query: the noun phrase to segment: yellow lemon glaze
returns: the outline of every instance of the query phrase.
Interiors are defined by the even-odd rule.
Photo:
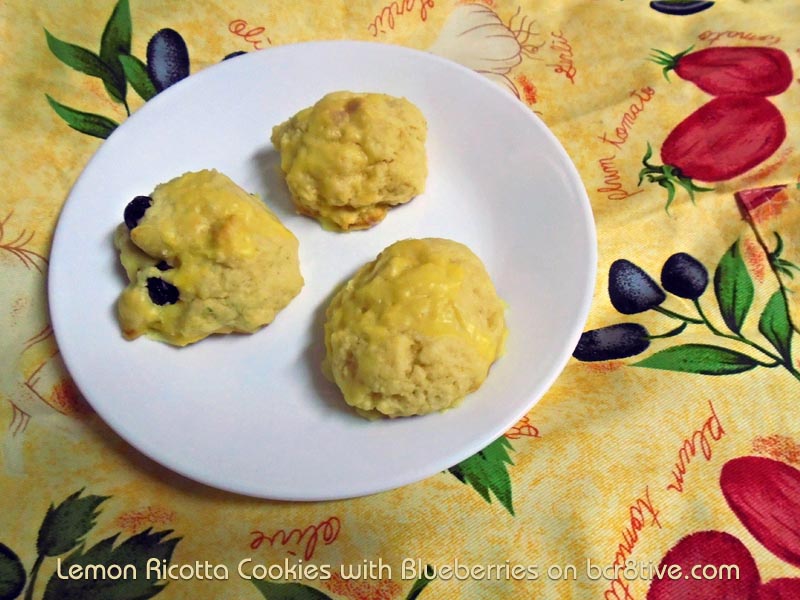
[[[299,269],[298,240],[256,196],[249,194],[224,175],[212,169],[186,174],[158,186],[151,195],[152,203],[133,230],[122,223],[115,232],[115,245],[120,252],[120,259],[130,282],[119,298],[118,313],[123,333],[129,340],[144,334],[178,346],[190,344],[215,333],[252,332],[269,323],[298,294],[304,283]],[[178,289],[179,297],[175,303],[158,304],[148,289],[148,279],[160,279]]]
[[[427,173],[425,146],[427,124],[420,110],[407,99],[381,94],[340,91],[328,94],[313,106],[301,111],[287,121],[273,128],[271,140],[281,156],[281,167],[298,212],[316,218],[327,228],[343,230],[368,228],[382,220],[391,206],[406,203],[424,190]]]
[[[468,247],[450,240],[430,238],[403,240],[392,245],[364,267],[336,293],[326,312],[325,336],[326,354],[322,371],[340,387],[346,402],[368,417],[383,415],[394,417],[424,414],[453,407],[483,383],[493,362],[501,355],[506,334],[504,307],[482,262]]]

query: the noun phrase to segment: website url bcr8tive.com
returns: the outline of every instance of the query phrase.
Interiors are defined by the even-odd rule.
[[[587,560],[586,571],[587,577],[591,580],[605,579],[611,581],[623,579],[628,581],[661,579],[678,580],[740,580],[739,566],[735,564],[730,565],[700,564],[685,567],[678,564],[661,564],[657,565],[651,562],[635,561],[629,559],[623,564],[615,564],[602,567]]]

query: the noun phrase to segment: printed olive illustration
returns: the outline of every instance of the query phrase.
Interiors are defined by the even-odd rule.
[[[613,306],[622,314],[634,314],[644,312],[661,304],[666,298],[665,293],[651,277],[642,269],[630,261],[623,259],[618,259],[610,266],[608,288],[609,297]]]
[[[222,61],[228,60],[242,55],[247,54],[247,52],[245,51],[235,51],[223,57]]]
[[[153,35],[147,46],[147,72],[157,91],[160,92],[188,76],[190,68],[188,49],[181,35],[172,29],[164,28]]]
[[[670,15],[685,16],[695,14],[705,10],[714,5],[714,1],[688,0],[661,0],[659,1],[650,1],[650,7],[655,11]]]
[[[650,342],[648,331],[641,325],[633,323],[622,323],[588,331],[583,333],[573,353],[575,359],[587,362],[601,361],[625,358],[639,354],[649,348]]]
[[[175,304],[179,299],[179,291],[177,287],[161,278],[157,277],[148,277],[146,284],[151,301],[155,304],[161,306]]]
[[[152,203],[152,199],[148,196],[137,196],[124,208],[124,221],[129,230],[130,230],[136,227],[143,216]]]
[[[707,270],[698,260],[686,253],[676,253],[669,257],[663,266],[661,273],[661,285],[669,292],[683,298],[694,300],[700,297],[704,292],[708,284],[709,279]]]

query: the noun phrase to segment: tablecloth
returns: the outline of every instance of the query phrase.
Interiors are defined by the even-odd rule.
[[[0,473],[0,598],[237,598],[369,600],[415,598],[800,599],[800,366],[796,349],[800,318],[800,156],[797,152],[800,98],[800,6],[791,0],[753,1],[524,0],[210,1],[99,0],[28,2],[0,2],[2,92],[0,177],[7,187],[0,201],[0,409],[2,444]],[[58,214],[75,180],[111,131],[163,88],[237,53],[323,39],[355,39],[402,45],[439,54],[478,71],[524,103],[550,127],[575,162],[590,198],[598,233],[598,271],[591,311],[575,353],[554,385],[523,419],[483,451],[426,480],[364,498],[312,503],[277,502],[228,494],[184,479],[137,453],[96,416],[67,374],[52,335],[45,294],[50,245]]]

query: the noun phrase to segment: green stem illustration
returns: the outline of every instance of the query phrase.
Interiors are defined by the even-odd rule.
[[[762,346],[746,338],[740,334],[730,334],[720,331],[707,317],[700,304],[698,299],[694,299],[694,304],[704,324],[716,336],[737,341],[745,344],[767,356],[775,362],[770,363],[758,362],[762,366],[773,368],[779,366],[784,366],[796,379],[800,380],[800,374],[790,362],[771,352]]]
[[[31,570],[29,582],[24,598],[24,600],[32,600],[34,587],[40,568],[44,560],[44,554],[38,554],[33,566]]]
[[[678,319],[688,323],[698,324],[702,324],[705,322],[703,320],[687,316],[673,311],[665,308],[661,306],[655,306],[654,310],[672,318]]]
[[[655,335],[649,335],[648,339],[652,340],[657,339],[663,339],[676,336],[683,332],[686,328],[688,324],[685,320],[681,325],[674,329],[664,333]]]

